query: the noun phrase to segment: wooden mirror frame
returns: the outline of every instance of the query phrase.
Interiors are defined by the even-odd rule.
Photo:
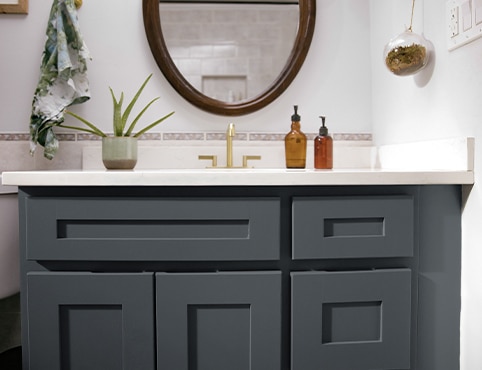
[[[160,15],[159,0],[143,0],[143,15],[146,34],[153,55],[160,69],[169,82],[178,93],[188,101],[202,110],[219,115],[230,116],[238,116],[248,114],[263,108],[275,100],[284,92],[294,79],[299,71],[306,57],[313,37],[316,15],[316,0],[299,0],[299,26],[293,49],[284,68],[276,80],[263,92],[257,96],[237,103],[230,103],[217,100],[206,96],[192,86],[184,77],[175,65],[170,55],[162,33]]]
[[[19,14],[28,14],[28,0],[18,0],[16,4],[10,2],[5,4],[5,3],[0,0],[0,14],[6,14],[10,13]]]

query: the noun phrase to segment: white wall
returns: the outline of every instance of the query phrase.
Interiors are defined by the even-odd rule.
[[[445,24],[445,1],[437,0],[418,0],[416,13],[417,21],[414,32],[423,33],[435,46],[435,58],[429,67],[414,77],[400,77],[392,76],[384,70],[382,58],[377,59],[375,55],[380,54],[386,41],[403,30],[404,26],[409,24],[411,1],[405,0],[371,0],[373,66],[372,71],[373,97],[373,131],[375,142],[381,144],[462,136],[472,136],[476,138],[476,142],[482,138],[482,38],[452,52],[447,51]],[[482,179],[482,167],[478,159],[482,153],[482,148],[476,144],[476,156],[475,167],[476,183],[471,191],[463,213],[462,288],[461,359],[461,370],[482,369],[482,352],[480,346],[482,342],[482,254],[482,230],[481,226],[482,214],[481,190],[479,183]]]
[[[228,121],[233,120],[237,125],[238,131],[288,132],[294,103],[300,105],[303,131],[315,133],[320,125],[319,115],[327,115],[330,131],[337,133],[371,133],[371,119],[370,56],[367,49],[369,37],[369,0],[330,0],[318,1],[317,24],[312,48],[299,76],[291,86],[275,103],[259,112],[233,119],[212,115],[195,108],[178,96],[164,78],[155,63],[146,40],[142,16],[142,0],[85,0],[79,14],[81,29],[93,58],[89,66],[92,95],[91,101],[75,108],[77,112],[97,123],[104,129],[109,130],[111,119],[111,101],[108,85],[119,93],[123,90],[130,97],[149,73],[156,73],[145,91],[145,99],[161,95],[161,101],[152,111],[152,117],[175,110],[177,114],[160,126],[158,131],[189,131],[224,130]],[[0,82],[0,132],[27,132],[32,96],[36,86],[46,26],[52,0],[30,0],[30,10],[28,16],[10,15],[0,15]]]

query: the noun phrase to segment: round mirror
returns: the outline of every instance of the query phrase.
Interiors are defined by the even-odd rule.
[[[219,1],[143,0],[144,24],[150,48],[159,67],[172,86],[187,100],[197,107],[212,113],[231,116],[247,114],[263,108],[280,96],[294,79],[304,61],[312,39],[315,24],[316,0],[254,1],[225,0]]]

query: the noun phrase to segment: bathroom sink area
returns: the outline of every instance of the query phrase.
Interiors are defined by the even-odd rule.
[[[81,170],[51,171],[15,171],[3,173],[4,184],[24,186],[301,186],[324,185],[380,185],[403,184],[474,184],[474,140],[470,138],[458,138],[429,142],[394,145],[377,148],[370,146],[335,144],[334,151],[334,170],[314,170],[311,156],[307,155],[306,169],[286,169],[284,165],[284,154],[282,145],[236,145],[233,151],[233,167],[227,169],[223,162],[227,149],[222,145],[212,146],[200,145],[146,146],[140,145],[138,166],[133,170],[105,170],[101,162],[101,146],[84,147]],[[218,155],[221,159],[215,169],[204,160],[198,160],[200,155]],[[241,159],[245,155],[262,157],[246,168],[241,168]]]
[[[359,302],[375,302],[367,322],[377,322],[376,327],[360,328],[360,341],[376,348],[385,364],[369,364],[365,368],[409,368],[413,353],[425,353],[422,349],[432,344],[431,337],[418,336],[418,330],[409,330],[411,323],[424,325],[424,332],[441,333],[448,338],[455,338],[459,327],[445,324],[459,321],[460,307],[451,304],[461,295],[458,284],[445,284],[460,277],[460,263],[447,270],[445,263],[429,287],[416,277],[433,268],[433,261],[460,261],[460,185],[473,183],[473,139],[464,138],[450,141],[378,148],[369,147],[335,148],[336,161],[334,170],[315,170],[309,162],[306,169],[286,169],[283,165],[283,150],[278,146],[237,146],[233,152],[233,166],[225,169],[221,159],[215,168],[208,168],[198,155],[225,155],[225,148],[208,146],[144,147],[144,158],[134,170],[107,170],[84,161],[84,169],[47,171],[9,171],[3,173],[4,184],[20,186],[19,202],[22,206],[21,226],[26,235],[21,240],[21,248],[29,253],[22,258],[22,276],[29,282],[23,286],[22,318],[28,329],[22,348],[28,361],[44,369],[45,354],[60,354],[66,341],[57,325],[68,317],[62,307],[96,307],[96,316],[75,314],[68,324],[82,334],[76,336],[82,348],[88,348],[88,355],[76,355],[70,361],[84,365],[98,354],[97,342],[91,349],[91,334],[102,322],[101,339],[112,347],[112,369],[125,357],[124,345],[116,345],[120,327],[141,328],[142,332],[126,339],[129,354],[142,342],[142,350],[132,363],[155,358],[155,353],[179,352],[185,343],[196,340],[207,342],[225,337],[226,331],[218,332],[206,327],[202,339],[173,338],[188,324],[170,319],[187,308],[169,293],[183,291],[182,301],[192,306],[206,307],[224,302],[230,314],[218,313],[208,321],[217,323],[219,318],[232,322],[231,307],[237,305],[236,314],[249,325],[252,312],[238,306],[259,307],[258,298],[263,300],[261,312],[279,313],[292,307],[290,320],[281,320],[273,315],[276,331],[259,328],[252,332],[258,343],[274,344],[275,349],[258,353],[276,353],[282,348],[296,361],[318,361],[318,350],[305,354],[305,348],[317,348],[324,333],[310,333],[322,327],[324,303],[315,296],[325,286],[337,287],[325,297],[327,304],[354,302],[353,309],[367,311]],[[367,358],[358,352],[352,355],[350,343],[334,356],[334,365],[346,358],[352,361]],[[260,155],[255,168],[236,168],[243,155]],[[425,316],[439,301],[452,308],[429,320]],[[273,271],[274,264],[288,267],[293,284],[281,284],[282,271]],[[294,328],[285,348],[280,345],[281,333],[291,324]],[[250,350],[250,331],[246,336],[234,334]],[[132,270],[119,274],[118,263],[128,263]],[[386,342],[398,356],[384,357]],[[277,353],[274,364],[258,368],[281,369]],[[53,268],[45,272],[43,261],[51,261]],[[92,150],[90,158],[94,162],[102,158]],[[387,258],[398,267],[387,268]],[[419,258],[419,245],[427,258]],[[169,362],[165,368],[182,368]],[[147,364],[143,369],[154,369],[156,364]],[[265,318],[256,318],[255,322],[265,324]],[[154,304],[160,298],[169,304]],[[263,339],[266,333],[275,334],[272,338]],[[346,325],[338,320],[341,333]],[[225,261],[230,272],[222,272]],[[175,323],[168,333],[166,324]],[[444,226],[444,234],[440,236],[440,224]],[[252,351],[248,350],[245,357],[250,359]],[[333,345],[324,346],[331,353]],[[291,297],[289,303],[280,296]],[[83,270],[70,271],[72,266]],[[252,287],[264,287],[261,292]]]

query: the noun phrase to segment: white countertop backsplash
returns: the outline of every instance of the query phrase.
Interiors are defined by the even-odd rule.
[[[200,143],[172,142],[168,145],[161,145],[157,142],[151,144],[139,140],[138,147],[138,160],[135,170],[177,169],[204,169],[212,165],[210,161],[197,159],[199,155],[216,155],[219,167],[226,166],[226,143],[222,141],[215,141]],[[247,155],[261,155],[261,160],[249,161],[249,166],[258,169],[285,169],[285,161],[284,142],[252,142],[234,141],[233,146],[233,166],[242,166],[242,156]],[[372,168],[376,155],[376,150],[372,145],[371,141],[334,141],[334,168],[340,169],[355,168]],[[103,169],[101,145],[84,147],[82,155],[82,170],[98,170]],[[306,168],[309,169],[314,167],[314,151],[312,142],[308,142]]]

